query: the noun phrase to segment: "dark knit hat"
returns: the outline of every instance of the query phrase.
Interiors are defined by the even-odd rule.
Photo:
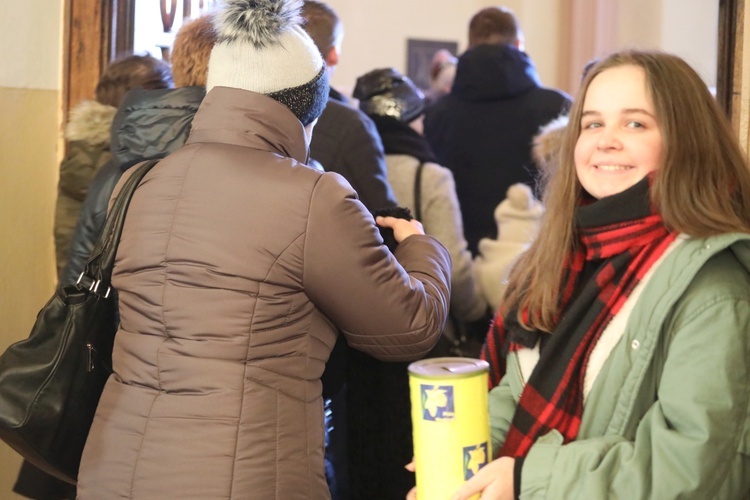
[[[375,69],[358,78],[356,84],[353,95],[360,103],[360,109],[368,115],[389,116],[403,122],[408,123],[419,117],[425,110],[425,99],[423,94],[409,78],[392,68]]]
[[[218,40],[212,51],[208,69],[207,91],[217,85],[247,90],[267,95],[288,107],[305,126],[320,117],[328,98],[328,78],[324,62],[316,46],[301,26],[300,10],[302,5],[301,0],[226,0],[214,19]]]

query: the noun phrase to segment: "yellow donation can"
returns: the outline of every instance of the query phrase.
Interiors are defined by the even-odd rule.
[[[411,410],[418,500],[447,500],[468,479],[490,461],[492,455],[490,438],[488,402],[488,363],[482,360],[467,358],[432,358],[409,364]]]

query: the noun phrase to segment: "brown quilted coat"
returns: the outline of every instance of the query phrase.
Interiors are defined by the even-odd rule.
[[[144,179],[132,199],[115,264],[113,282],[119,292],[121,320],[114,352],[114,374],[105,388],[83,456],[78,493],[80,499],[285,499],[329,498],[323,466],[323,417],[320,376],[340,328],[351,346],[383,360],[415,360],[429,351],[442,330],[449,304],[450,260],[447,251],[432,237],[413,235],[400,244],[394,257],[382,244],[373,220],[346,181],[336,174],[319,172],[303,165],[308,154],[301,125],[287,108],[267,97],[242,90],[218,87],[208,94],[195,118],[187,145],[160,162]]]

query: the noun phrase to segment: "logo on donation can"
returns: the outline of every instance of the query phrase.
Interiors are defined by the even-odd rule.
[[[455,417],[453,386],[431,385],[421,384],[420,388],[421,396],[423,419],[429,421],[438,421],[453,420]]]
[[[474,476],[480,469],[488,463],[488,445],[486,442],[481,444],[463,448],[464,480],[467,480]]]

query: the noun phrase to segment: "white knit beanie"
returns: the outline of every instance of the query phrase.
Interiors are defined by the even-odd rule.
[[[324,62],[317,48],[309,36],[301,27],[301,0],[226,0],[216,16],[215,23],[218,38],[210,56],[207,80],[207,92],[216,86],[233,87],[267,95],[284,104],[306,125],[318,118],[324,109],[328,96],[328,79]]]

